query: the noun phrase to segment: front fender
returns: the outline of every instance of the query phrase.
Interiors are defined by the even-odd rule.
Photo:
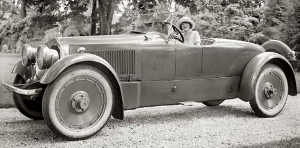
[[[297,95],[297,88],[296,84],[295,75],[292,67],[285,57],[279,54],[271,52],[266,52],[260,54],[256,56],[249,62],[244,70],[241,80],[239,92],[238,97],[243,100],[245,101],[249,101],[254,97],[255,91],[254,89],[257,79],[262,68],[265,64],[270,63],[274,64],[278,66],[282,69],[285,74],[287,78],[289,90],[288,91],[289,95]]]
[[[60,73],[70,66],[76,64],[83,62],[95,62],[102,65],[107,68],[108,68],[111,73],[113,74],[116,79],[118,79],[118,77],[115,71],[108,62],[101,58],[95,55],[86,53],[78,53],[67,56],[66,56],[63,58],[54,63],[45,73],[41,78],[40,81],[41,84],[48,84],[55,80]]]
[[[31,78],[32,78],[33,74],[33,66],[25,66],[23,65],[21,59],[13,68],[11,73],[20,75],[25,81]]]
[[[41,84],[48,84],[54,81],[58,76],[61,73],[67,68],[70,66],[81,63],[88,64],[94,66],[104,72],[111,82],[114,90],[115,96],[115,105],[113,113],[112,116],[118,119],[122,119],[124,118],[124,114],[123,109],[124,111],[123,102],[124,102],[123,97],[123,92],[121,88],[119,79],[117,74],[110,64],[102,58],[98,56],[92,54],[86,53],[77,53],[75,54],[69,55],[64,57],[53,64],[44,74],[41,78],[40,81]]]

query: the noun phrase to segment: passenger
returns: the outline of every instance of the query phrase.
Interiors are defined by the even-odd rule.
[[[188,17],[184,17],[180,19],[177,23],[178,28],[183,32],[184,42],[186,44],[195,45],[199,46],[201,43],[201,39],[199,33],[197,31],[193,31],[193,30],[195,27],[195,22],[189,18]]]

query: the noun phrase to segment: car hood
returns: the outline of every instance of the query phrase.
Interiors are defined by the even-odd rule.
[[[125,34],[121,35],[110,35],[92,36],[85,36],[67,37],[63,37],[58,41],[62,44],[74,45],[78,45],[97,44],[122,44],[139,43],[143,37],[142,35],[128,34]]]
[[[215,42],[214,45],[219,46],[232,46],[237,48],[240,47],[245,48],[243,47],[254,48],[263,52],[265,52],[265,49],[261,46],[260,45],[248,42],[235,40],[226,39],[214,38]]]

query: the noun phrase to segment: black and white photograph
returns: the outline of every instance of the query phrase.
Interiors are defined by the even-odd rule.
[[[0,0],[0,147],[7,148],[81,148],[85,147],[100,148],[300,148],[300,0],[295,0]]]

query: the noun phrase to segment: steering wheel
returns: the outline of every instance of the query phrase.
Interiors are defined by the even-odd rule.
[[[175,39],[183,43],[184,43],[184,38],[182,34],[178,28],[173,25],[172,26],[173,30],[172,35],[174,38]]]

